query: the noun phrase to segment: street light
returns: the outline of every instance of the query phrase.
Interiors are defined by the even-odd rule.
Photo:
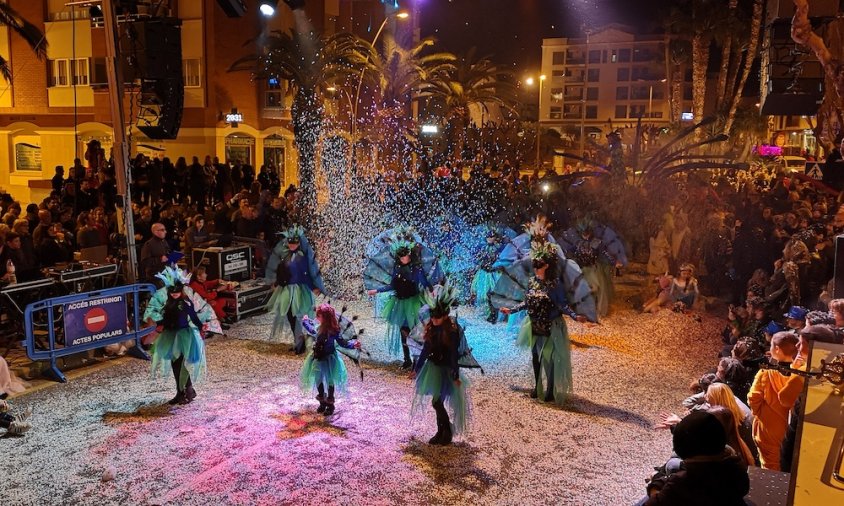
[[[278,4],[278,0],[263,0],[260,4],[259,9],[262,14],[267,17],[270,17],[274,15]]]
[[[653,91],[653,87],[652,83],[649,87],[649,99],[647,112],[647,116],[650,120],[652,117],[652,111]],[[666,83],[668,79],[664,78],[658,81],[661,83]]]
[[[546,78],[544,74],[538,76],[538,100],[536,146],[536,169],[540,169],[540,154],[541,132],[541,104],[543,83]],[[532,86],[537,81],[532,77],[528,77],[525,81],[528,86]]]

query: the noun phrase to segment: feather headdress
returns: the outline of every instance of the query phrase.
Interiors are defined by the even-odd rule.
[[[400,240],[391,241],[390,248],[391,253],[394,258],[399,258],[403,256],[410,255],[414,249],[417,243],[402,239]]]
[[[432,290],[424,292],[422,296],[423,303],[429,307],[431,317],[439,318],[447,316],[450,312],[452,308],[458,305],[456,289],[447,282],[443,285],[437,285]]]
[[[551,222],[545,217],[540,215],[535,219],[524,226],[525,231],[530,235],[532,239],[544,239],[548,234],[551,227]]]
[[[531,259],[546,261],[557,257],[557,246],[549,242],[542,242],[532,246],[531,251]]]
[[[304,234],[304,228],[298,225],[294,225],[279,233],[282,239],[287,242],[301,242],[301,238]]]
[[[165,287],[169,289],[180,285],[184,286],[190,283],[191,276],[188,272],[183,270],[176,266],[167,266],[160,273],[156,274],[156,277],[163,281]]]

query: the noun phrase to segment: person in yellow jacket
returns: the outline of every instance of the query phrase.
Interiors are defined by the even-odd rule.
[[[787,429],[789,412],[803,389],[803,378],[795,375],[786,376],[775,370],[761,368],[756,375],[748,395],[748,404],[755,417],[753,424],[753,437],[758,448],[761,465],[764,469],[780,470],[780,447]],[[781,363],[790,363],[794,369],[805,369],[805,363],[798,356],[798,337],[794,332],[777,332],[771,339],[771,358]]]

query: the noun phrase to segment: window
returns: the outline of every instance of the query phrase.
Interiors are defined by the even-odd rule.
[[[555,102],[561,102],[563,99],[563,88],[552,88],[550,93],[551,97],[551,100]]]
[[[200,59],[183,59],[183,75],[184,87],[193,88],[201,87]]]
[[[591,105],[587,105],[585,111],[585,118],[588,119],[596,119],[597,117],[597,106]]]
[[[552,64],[555,65],[563,65],[565,62],[565,53],[563,52],[554,52],[552,55]]]
[[[629,81],[630,74],[629,73],[629,69],[627,68],[622,68],[617,70],[617,81],[624,82]]]
[[[583,90],[582,86],[566,86],[565,91],[564,100],[583,100]]]
[[[627,116],[627,106],[625,105],[617,105],[615,108],[615,117],[618,118],[626,118]]]
[[[562,107],[560,106],[553,106],[551,107],[550,108],[550,113],[549,115],[550,119],[561,119],[562,115]]]
[[[627,100],[629,96],[629,88],[627,87],[619,87],[617,88],[616,99],[619,100]]]
[[[631,58],[631,50],[629,49],[620,49],[619,52],[619,61],[622,62],[630,62]]]
[[[644,116],[645,112],[646,105],[631,105],[629,114],[630,118],[639,118]]]
[[[589,69],[588,71],[587,78],[588,82],[595,82],[599,81],[599,75],[600,77],[599,69]]]
[[[76,59],[62,59],[48,60],[47,71],[48,69],[48,87],[66,87],[75,85],[86,86],[90,84],[89,73],[89,62],[88,58],[80,58]]]
[[[552,78],[558,78],[563,77],[567,75],[567,70],[561,69],[553,69],[552,72]]]
[[[286,81],[274,77],[272,77],[267,80],[267,89],[265,93],[265,108],[283,109],[285,105],[284,102],[284,97],[286,85]]]
[[[598,100],[598,88],[587,88],[587,100]]]
[[[589,53],[588,62],[591,63],[600,63],[601,61],[601,51],[599,50],[590,50]]]
[[[618,51],[616,50],[611,50],[611,54],[610,61],[613,63],[617,63],[618,61]]]
[[[73,85],[82,85],[86,86],[89,85],[89,60],[86,58],[82,58],[71,61]]]

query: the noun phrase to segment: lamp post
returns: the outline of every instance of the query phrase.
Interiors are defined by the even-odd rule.
[[[539,170],[541,161],[540,151],[541,143],[541,109],[542,91],[543,83],[546,78],[547,77],[543,74],[538,77],[538,99],[537,122],[536,145],[536,169]],[[533,77],[528,77],[526,80],[526,84],[532,86],[535,81]]]
[[[354,105],[352,123],[352,139],[353,143],[356,142],[356,135],[358,111],[359,97],[366,69],[365,65],[369,63],[369,55],[361,72],[359,77],[359,81],[357,85],[354,101]],[[374,37],[371,44],[374,48],[377,41],[390,18],[395,17],[399,19],[407,19],[410,15],[405,11],[398,11],[385,17]]]

